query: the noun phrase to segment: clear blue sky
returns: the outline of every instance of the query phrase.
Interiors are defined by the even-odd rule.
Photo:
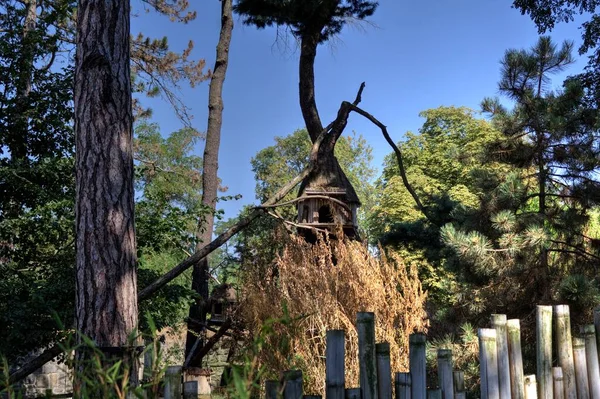
[[[426,0],[416,1],[380,0],[380,6],[368,23],[344,29],[338,39],[319,48],[315,69],[317,103],[323,123],[327,124],[333,119],[342,100],[353,100],[361,81],[367,82],[361,106],[388,126],[388,131],[394,140],[401,141],[406,131],[417,131],[423,121],[418,115],[421,111],[440,106],[466,106],[477,110],[483,97],[498,95],[499,61],[508,48],[529,48],[538,39],[537,31],[530,19],[511,8],[511,0]],[[224,91],[224,111],[219,174],[230,195],[243,194],[242,200],[220,204],[229,218],[235,216],[243,204],[256,203],[254,195],[255,182],[249,161],[259,150],[274,143],[273,137],[286,135],[304,126],[298,102],[298,50],[293,38],[277,42],[275,29],[258,30],[250,26],[244,26],[236,15],[228,70]],[[208,68],[213,66],[220,21],[220,2],[216,0],[191,1],[198,13],[197,19],[187,25],[172,23],[165,18],[140,12],[140,17],[132,19],[132,30],[159,37],[166,35],[173,49],[183,48],[190,39],[195,43],[194,56],[206,59]],[[374,166],[379,168],[385,155],[391,151],[378,129],[354,114],[348,123],[347,132],[355,131],[366,137],[374,150]],[[206,131],[208,82],[193,89],[184,88],[182,92],[186,104],[193,109],[195,128]],[[153,100],[146,103],[153,108],[155,120],[166,134],[182,126],[164,101]],[[574,40],[577,48],[581,40],[578,22],[558,25],[551,35],[557,43],[565,39]],[[586,60],[582,58],[566,72],[565,76],[580,71]]]

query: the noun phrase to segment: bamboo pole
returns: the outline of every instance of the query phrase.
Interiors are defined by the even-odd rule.
[[[560,367],[553,367],[553,377],[554,395],[554,399],[564,399],[564,388],[562,368]]]
[[[465,391],[464,376],[464,372],[459,370],[455,370],[454,372],[453,370],[453,380],[455,394],[461,391]]]
[[[537,393],[539,399],[553,399],[552,361],[552,306],[536,306],[536,348],[537,370]]]
[[[500,399],[511,399],[511,382],[510,375],[509,354],[507,334],[507,319],[506,315],[500,314],[491,314],[491,326],[496,330],[496,334],[498,357],[499,381]]]
[[[453,367],[452,350],[444,349],[439,349],[437,352],[437,358],[438,374],[439,386],[442,392],[442,399],[454,399],[454,392],[453,375],[452,373]]]
[[[499,399],[498,365],[497,354],[496,330],[492,329],[479,329],[478,332],[479,340],[481,388],[481,399]]]
[[[301,370],[288,370],[283,373],[283,399],[301,399],[303,396],[303,379]]]
[[[377,370],[376,363],[375,340],[374,312],[359,312],[357,315],[357,326],[359,353],[359,366],[361,397],[363,399],[378,399],[377,386]]]
[[[399,372],[395,374],[395,399],[411,399],[411,374],[407,372],[403,373]]]
[[[525,399],[537,399],[537,389],[536,376],[534,375],[526,375],[528,376],[524,376],[524,387]]]
[[[581,332],[585,342],[586,361],[587,365],[588,379],[590,391],[590,396],[593,398],[600,398],[600,367],[599,363],[596,339],[596,330],[593,324],[581,326]]]
[[[427,390],[427,399],[442,399],[442,390],[440,389],[431,389]]]
[[[345,399],[361,399],[361,389],[359,388],[349,388],[345,389]]]
[[[344,399],[345,393],[345,330],[330,330],[326,332],[326,399]]]
[[[409,367],[411,375],[411,395],[412,399],[426,399],[427,394],[426,375],[426,335],[419,333],[409,335]]]
[[[577,395],[574,364],[573,359],[572,341],[569,309],[568,305],[554,305],[555,330],[557,345],[557,364],[562,368],[563,374],[563,379],[565,394],[565,399],[576,399]]]
[[[180,399],[182,396],[182,366],[168,366],[165,372],[164,381],[164,399]]]
[[[386,342],[376,343],[376,359],[377,367],[378,389],[378,399],[392,399],[391,365],[390,362],[390,344]]]
[[[279,399],[280,395],[280,382],[276,380],[266,380],[265,383],[265,399]]]
[[[590,393],[588,379],[588,375],[585,350],[585,340],[582,338],[574,337],[572,341],[573,349],[573,356],[575,371],[575,375],[577,390],[577,395],[578,399],[590,399]]]
[[[524,391],[524,377],[521,344],[520,321],[517,319],[509,319],[507,322],[508,344],[509,354],[509,363],[511,379],[511,391],[513,399],[524,399],[525,394]]]

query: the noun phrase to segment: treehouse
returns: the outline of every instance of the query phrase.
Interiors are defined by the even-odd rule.
[[[357,223],[357,210],[360,205],[360,201],[353,187],[333,155],[321,157],[315,171],[308,175],[303,181],[299,190],[297,206],[298,215],[297,220],[299,231],[309,242],[314,242],[316,238],[315,232],[322,230],[332,231],[340,226],[346,236],[352,238],[358,238]]]
[[[214,287],[209,299],[211,319],[210,320],[210,324],[214,324],[219,325],[224,323],[226,319],[230,317],[237,302],[237,294],[235,289],[231,284],[224,283]]]

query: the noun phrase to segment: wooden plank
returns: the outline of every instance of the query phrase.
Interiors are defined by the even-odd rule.
[[[511,391],[513,399],[524,399],[525,394],[524,391],[524,377],[521,344],[520,321],[517,319],[511,319],[507,321],[508,344],[509,352],[509,358],[511,381]]]
[[[443,399],[454,399],[453,367],[452,350],[446,349],[439,349],[437,352],[437,358],[438,374],[439,386],[441,390],[442,396]]]
[[[391,365],[390,354],[390,344],[386,342],[376,343],[376,355],[378,386],[378,399],[392,399]]]
[[[427,395],[426,372],[426,335],[419,333],[409,335],[409,367],[411,375],[411,395],[412,399],[426,399]]]
[[[283,373],[283,399],[301,399],[303,396],[303,385],[302,370],[288,370]]]
[[[395,399],[411,399],[411,374],[407,372],[399,372],[395,374]]]
[[[573,359],[572,340],[569,309],[568,305],[554,305],[554,317],[555,331],[557,343],[557,364],[562,368],[565,391],[565,399],[576,399],[577,395],[575,373],[574,363]]]
[[[491,314],[491,325],[496,331],[496,336],[498,356],[499,381],[500,399],[511,399],[511,385],[510,374],[509,355],[507,333],[507,317],[503,314]]]
[[[537,370],[537,387],[539,399],[553,399],[553,387],[552,366],[553,362],[552,357],[552,306],[536,306],[536,348]]]
[[[480,351],[480,366],[481,388],[481,399],[499,399],[498,365],[497,356],[496,330],[492,329],[479,329],[478,332]]]

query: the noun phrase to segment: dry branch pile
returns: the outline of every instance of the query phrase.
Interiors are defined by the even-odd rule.
[[[358,386],[357,335],[355,327],[356,313],[360,311],[374,311],[376,318],[376,341],[389,341],[391,346],[392,365],[393,371],[406,371],[408,364],[408,335],[415,331],[426,331],[428,324],[424,308],[426,296],[414,267],[407,268],[397,255],[375,257],[362,243],[347,240],[339,241],[323,237],[313,246],[296,237],[288,237],[282,253],[268,269],[247,269],[244,281],[240,316],[250,331],[256,334],[267,319],[282,317],[285,302],[291,318],[299,318],[290,325],[280,325],[277,332],[269,337],[261,352],[259,362],[266,367],[271,377],[277,377],[280,371],[293,368],[301,368],[305,374],[305,392],[324,394],[325,372],[325,336],[328,329],[346,329],[346,386]]]

